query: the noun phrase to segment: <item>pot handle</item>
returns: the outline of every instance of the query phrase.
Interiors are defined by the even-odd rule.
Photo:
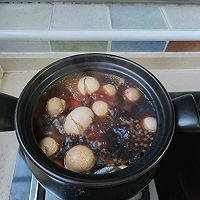
[[[15,130],[14,121],[14,117],[15,109],[18,99],[15,97],[2,93],[0,93],[0,131],[11,131]]]
[[[173,104],[175,112],[176,124],[176,132],[185,132],[189,133],[200,132],[200,121],[196,103],[194,98],[192,94],[188,94],[172,99]]]

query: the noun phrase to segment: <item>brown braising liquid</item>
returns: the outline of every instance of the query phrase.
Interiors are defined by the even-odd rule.
[[[78,144],[84,145],[88,147],[92,150],[96,158],[95,166],[84,173],[92,173],[107,166],[113,166],[117,167],[121,165],[125,165],[127,166],[136,162],[141,158],[151,145],[156,133],[145,129],[143,122],[144,118],[148,116],[156,118],[155,110],[152,104],[145,94],[141,91],[136,82],[130,81],[114,75],[90,71],[92,72],[81,72],[76,74],[68,75],[52,84],[42,95],[35,110],[33,125],[35,136],[38,142],[43,138],[49,136],[57,142],[59,146],[58,150],[52,155],[49,158],[56,163],[65,168],[65,155],[72,147]],[[72,110],[81,106],[92,108],[93,103],[98,100],[102,100],[108,104],[108,111],[106,115],[101,117],[94,114],[94,118],[92,124],[81,134],[77,136],[72,134],[67,134],[64,129],[63,124],[66,117]],[[97,79],[101,87],[95,92],[90,95],[82,95],[78,89],[78,81],[85,76],[91,76]],[[47,101],[53,97],[57,97],[65,100],[66,104],[65,110],[57,116],[52,116],[47,113],[46,107]],[[136,102],[126,101],[123,95],[125,90],[131,87],[138,88],[141,95],[140,99]],[[108,96],[102,88],[102,86],[106,84],[111,84],[115,86],[118,92],[113,96]]]

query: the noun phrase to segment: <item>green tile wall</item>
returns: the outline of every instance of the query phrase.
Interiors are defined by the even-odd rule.
[[[51,47],[53,52],[80,52],[78,51],[85,52],[102,52],[107,51],[108,42],[104,41],[51,41]]]

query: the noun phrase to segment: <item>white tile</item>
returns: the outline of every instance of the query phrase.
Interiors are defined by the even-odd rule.
[[[1,41],[0,39],[0,52],[49,52],[50,50],[50,46],[48,42],[40,41]]]
[[[22,72],[18,72],[8,73],[4,73],[3,80],[2,78],[2,83],[1,92],[8,93],[6,94],[12,95],[18,97],[23,89],[27,83],[37,72],[37,71],[26,71]]]
[[[114,4],[110,6],[110,11],[113,29],[167,29],[167,27],[161,13],[158,5],[154,5],[136,4]]]
[[[194,91],[199,91],[200,89],[199,81],[200,73],[200,69],[179,69],[181,70],[173,69],[168,70],[163,69],[160,70],[150,70],[160,81],[166,89],[167,91],[171,92],[175,92]]]
[[[162,9],[165,16],[172,28],[173,29],[200,29],[200,5],[166,5],[168,6],[163,6]]]
[[[32,29],[36,29],[45,30],[49,29],[50,22],[51,16],[52,8],[51,4],[0,4],[0,30],[17,30]]]
[[[69,30],[85,29],[83,30],[90,29],[109,29],[108,8],[107,6],[103,5],[86,5],[60,4],[55,4],[53,16],[52,26],[51,29],[58,30]]]

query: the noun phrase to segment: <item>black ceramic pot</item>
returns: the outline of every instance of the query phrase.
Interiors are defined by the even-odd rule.
[[[177,98],[172,101],[164,88],[158,80],[148,71],[139,65],[129,60],[116,56],[104,54],[83,54],[62,59],[56,62],[51,64],[42,70],[35,76],[31,79],[22,92],[19,99],[3,94],[0,95],[0,130],[16,130],[16,134],[21,148],[24,154],[28,164],[35,176],[44,188],[48,189],[63,199],[87,199],[92,200],[113,199],[117,200],[122,199],[128,199],[141,190],[151,181],[155,173],[157,165],[169,146],[175,127],[179,130],[185,130],[188,132],[193,132],[199,130],[199,118],[193,96],[189,95]],[[101,175],[94,175],[80,174],[69,171],[55,164],[43,154],[37,144],[33,131],[33,111],[43,91],[51,84],[58,79],[68,74],[81,71],[86,71],[88,70],[100,71],[111,73],[137,81],[138,85],[153,103],[156,110],[158,126],[155,138],[150,148],[137,163],[124,169],[114,173]]]

